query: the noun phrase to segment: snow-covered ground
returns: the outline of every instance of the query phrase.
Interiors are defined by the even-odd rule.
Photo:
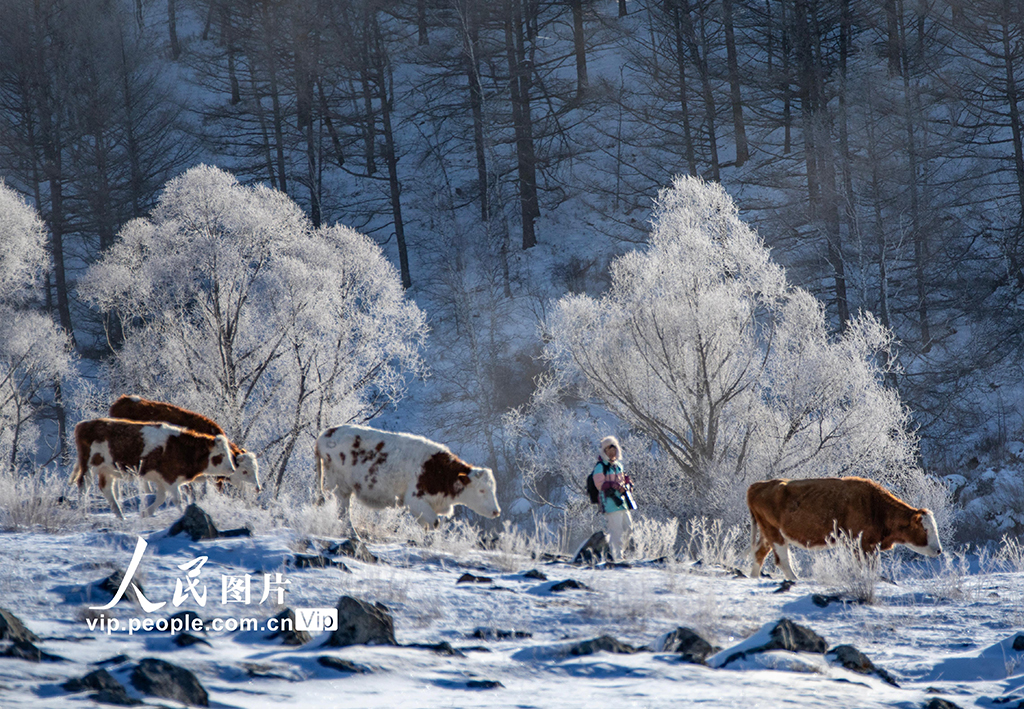
[[[209,693],[211,707],[668,707],[696,705],[716,707],[922,707],[938,696],[962,706],[1024,706],[1024,652],[1011,649],[1017,632],[1024,626],[1024,575],[971,556],[948,562],[908,560],[896,565],[897,581],[878,583],[874,604],[834,602],[820,608],[811,596],[835,591],[809,579],[781,592],[779,578],[746,579],[723,567],[683,560],[632,560],[628,566],[583,567],[506,551],[487,551],[454,541],[416,546],[400,542],[369,544],[381,561],[375,565],[328,553],[349,568],[295,568],[295,553],[323,553],[334,539],[304,537],[288,527],[258,531],[252,536],[194,542],[166,532],[180,512],[167,508],[151,520],[97,526],[95,517],[75,533],[15,532],[0,535],[0,606],[18,616],[40,639],[35,645],[66,660],[40,663],[0,657],[0,707],[96,707],[88,692],[68,693],[59,685],[103,666],[147,704],[181,706],[173,701],[139,694],[128,677],[142,658],[159,658],[191,670]],[[292,609],[335,607],[344,595],[384,604],[393,617],[399,645],[450,643],[455,655],[422,647],[357,646],[324,648],[325,632],[303,646],[286,646],[263,630],[194,632],[208,642],[178,648],[169,632],[126,632],[127,624],[187,611],[208,621],[256,617],[262,624],[281,610],[275,589],[286,588],[284,604]],[[682,662],[676,653],[644,651],[633,654],[570,655],[570,646],[606,634],[635,647],[656,645],[664,634],[684,625],[727,651],[784,617],[815,630],[831,647],[851,643],[896,679],[899,687],[830,664],[822,654],[776,651],[747,657],[718,669]],[[111,599],[93,586],[115,567],[127,568],[141,537],[147,544],[136,575],[149,602],[166,604],[150,614],[125,599],[109,610],[87,610]],[[222,577],[243,578],[250,575],[250,603],[224,603]],[[371,670],[366,674],[340,672],[317,663],[324,655],[350,660]],[[204,607],[188,589],[190,562],[204,555],[194,592],[206,591]],[[530,634],[509,640],[472,636],[479,628]],[[556,592],[550,587],[569,578],[587,587]],[[466,573],[493,579],[483,583],[456,583]],[[103,628],[114,617],[123,628],[108,633]],[[262,605],[265,573],[273,583]],[[811,558],[803,555],[803,573],[811,575]],[[185,600],[173,606],[178,581]],[[523,575],[534,568],[547,578]]]

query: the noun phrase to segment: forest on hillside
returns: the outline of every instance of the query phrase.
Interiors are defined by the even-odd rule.
[[[965,474],[982,456],[1010,460],[1009,444],[1024,435],[1020,391],[1024,278],[1024,154],[1017,81],[1024,50],[1024,5],[1018,0],[417,0],[75,0],[6,0],[0,4],[0,177],[41,216],[48,255],[40,283],[11,300],[12,313],[43,315],[62,330],[72,354],[101,371],[124,346],[137,322],[99,304],[97,291],[80,287],[125,236],[125,226],[156,211],[168,182],[199,164],[216,165],[245,185],[264,185],[288,194],[316,230],[339,224],[371,237],[393,263],[400,284],[430,320],[430,387],[418,392],[420,406],[435,413],[425,431],[464,436],[490,465],[515,471],[524,454],[509,442],[509,412],[528,408],[546,364],[533,325],[548,322],[552,301],[567,294],[601,295],[614,281],[607,268],[614,257],[647,244],[654,198],[680,174],[722,184],[793,283],[820,299],[832,337],[856,337],[867,312],[892,333],[894,346],[878,348],[876,366],[910,413],[926,471]],[[24,343],[10,335],[2,342],[5,390],[0,406],[9,428],[31,424],[45,433],[43,461],[62,455],[68,427],[85,408],[68,400],[67,364],[52,363],[25,377]],[[316,426],[304,419],[264,442],[279,460]],[[248,424],[242,405],[227,417],[236,437]],[[88,396],[103,399],[110,381],[99,378]],[[365,419],[381,406],[343,409]],[[385,401],[405,392],[391,380]],[[332,245],[355,237],[336,231]]]

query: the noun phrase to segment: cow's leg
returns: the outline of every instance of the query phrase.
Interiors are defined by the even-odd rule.
[[[406,495],[405,505],[423,527],[428,530],[432,529],[437,527],[439,521],[438,516],[427,502],[420,497]]]
[[[781,544],[774,544],[774,548],[778,565],[783,572],[785,578],[792,581],[797,581],[797,576],[792,567],[788,544],[784,542]]]
[[[752,515],[751,532],[751,566],[749,576],[752,578],[759,578],[764,561],[771,549],[771,544],[765,531],[758,519]]]
[[[154,484],[156,488],[155,498],[153,502],[141,511],[140,516],[145,517],[151,516],[163,503],[167,496],[168,486],[162,482],[154,481]]]
[[[99,487],[104,496],[107,500],[111,510],[119,519],[123,519],[122,511],[115,497],[114,490],[116,478],[101,470],[97,470],[96,473]]]
[[[347,530],[350,535],[356,539],[360,538],[351,516],[352,500],[354,492],[350,491],[346,492],[341,492],[336,489],[333,493],[337,501],[339,518],[343,523],[347,523]],[[316,504],[323,504],[326,498],[322,497]]]

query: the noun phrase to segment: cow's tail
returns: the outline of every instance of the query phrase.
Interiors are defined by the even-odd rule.
[[[324,464],[319,445],[319,440],[314,445],[314,454],[316,462],[316,480],[315,499],[317,505],[322,505],[325,501],[325,496],[323,488],[324,480]]]
[[[759,526],[757,520],[752,511],[751,512],[751,550],[756,549],[757,544],[759,540]]]
[[[77,459],[76,464],[72,471],[70,483],[76,484],[80,489],[84,487],[86,476],[86,472],[88,464],[89,446],[80,433],[76,426],[75,436],[77,455]]]

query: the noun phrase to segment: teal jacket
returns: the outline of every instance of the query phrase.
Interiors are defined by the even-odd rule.
[[[610,487],[623,486],[626,480],[623,467],[619,461],[611,464],[600,461],[595,466],[593,474],[594,484],[600,492],[600,505],[602,512],[607,513],[622,511],[628,509],[621,495],[615,494]]]

